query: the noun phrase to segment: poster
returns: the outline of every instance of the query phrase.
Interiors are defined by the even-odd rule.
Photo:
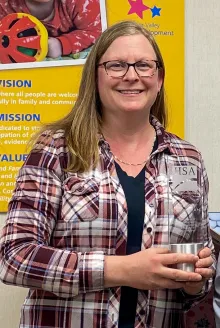
[[[96,0],[67,0],[63,1],[57,0],[36,1],[30,0],[10,0],[6,1],[0,0],[0,36],[1,40],[0,47],[0,69],[11,69],[33,67],[45,67],[83,64],[94,43],[106,27],[106,10],[104,1]]]
[[[37,57],[33,53],[23,52],[33,58],[27,62],[17,62],[13,59],[10,63],[4,58],[0,59],[0,196],[0,212],[5,212],[13,190],[17,173],[27,155],[27,143],[31,136],[38,130],[42,123],[50,122],[62,117],[70,111],[76,100],[83,66],[92,44],[86,42],[83,47],[76,49],[70,53],[53,58],[47,56],[48,50]],[[166,70],[165,88],[169,115],[169,123],[168,130],[182,137],[184,133],[184,1],[165,0],[73,0],[50,0],[44,3],[53,3],[53,8],[44,27],[56,28],[56,21],[54,17],[59,14],[59,10],[64,11],[60,6],[67,6],[81,4],[82,12],[86,11],[89,4],[94,3],[98,4],[98,15],[96,7],[95,14],[97,24],[102,32],[107,27],[121,20],[134,20],[142,24],[151,31],[159,45],[165,62]],[[17,0],[19,4],[23,3],[25,7],[21,6],[16,9],[14,14],[18,15],[16,22],[29,17],[30,10],[19,14],[19,10],[26,8],[28,0]],[[10,8],[9,15],[13,14],[9,1],[0,0],[0,20],[8,17],[5,7]],[[1,47],[9,45],[9,37],[3,23],[0,28]],[[46,39],[48,44],[50,37],[50,30],[46,32]],[[33,21],[25,20],[33,29]],[[12,27],[16,23],[12,20],[8,26]],[[85,30],[83,33],[87,39],[88,35]],[[43,47],[40,43],[38,34],[38,46]],[[62,36],[67,37],[66,29]],[[83,37],[78,44],[83,44]],[[35,16],[31,13],[39,22],[34,10]],[[27,33],[26,38],[32,38]],[[22,30],[23,22],[19,25]],[[14,4],[16,0],[10,0]],[[93,36],[94,42],[97,37]]]

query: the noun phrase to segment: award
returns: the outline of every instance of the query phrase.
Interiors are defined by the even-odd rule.
[[[167,180],[168,184],[167,188],[168,196],[168,242],[171,252],[176,253],[188,253],[198,255],[199,251],[204,247],[203,235],[201,227],[201,223],[203,219],[203,203],[200,177],[197,166],[192,163],[190,163],[186,157],[180,156],[167,156]],[[187,263],[181,263],[176,265],[176,268],[179,269],[190,272],[194,272],[195,269],[193,264]]]

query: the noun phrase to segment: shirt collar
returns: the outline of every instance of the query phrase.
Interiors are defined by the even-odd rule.
[[[166,151],[172,155],[178,155],[177,149],[176,148],[173,143],[174,139],[172,137],[173,135],[167,132],[157,118],[152,115],[150,117],[150,122],[154,128],[155,129],[158,141],[158,152]]]

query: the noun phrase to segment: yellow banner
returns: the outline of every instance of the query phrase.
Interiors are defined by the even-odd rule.
[[[70,111],[76,99],[83,65],[94,41],[105,28],[121,20],[133,19],[147,27],[153,34],[160,47],[166,65],[166,81],[165,86],[169,116],[169,130],[183,138],[184,133],[184,0],[130,0],[96,0],[91,2],[99,4],[97,17],[97,7],[85,8],[90,1],[77,1],[82,5],[82,15],[88,18],[82,21],[92,25],[94,34],[88,35],[84,33],[80,35],[71,26],[63,26],[64,33],[57,30],[51,25],[56,26],[57,20],[63,21],[61,14],[58,0],[54,0],[55,17],[51,18],[43,27],[37,14],[33,15],[26,6],[22,12],[16,12],[16,7],[9,12],[5,11],[4,4],[0,5],[0,68],[1,72],[0,81],[0,212],[7,211],[7,205],[13,190],[17,173],[27,155],[26,144],[42,123],[50,122],[62,117]],[[13,26],[20,22],[21,36],[17,41],[19,45],[16,50],[10,41],[13,34]],[[54,58],[50,43],[51,39],[61,44],[67,53],[60,53],[58,57]],[[34,42],[37,50],[30,53],[30,49],[24,48],[28,41]],[[79,31],[86,27],[80,25],[82,20],[80,15],[78,21],[74,22],[74,26],[80,26]],[[62,0],[62,6],[69,2]],[[24,37],[26,42],[20,43]],[[74,14],[75,7],[70,11]],[[24,26],[29,28],[24,31]],[[30,32],[35,34],[30,36]],[[26,58],[31,58],[30,62]],[[51,57],[47,55],[51,53]]]

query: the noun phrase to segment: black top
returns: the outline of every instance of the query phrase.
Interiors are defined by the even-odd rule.
[[[145,165],[139,174],[135,177],[129,176],[121,168],[116,162],[115,164],[118,177],[124,191],[128,209],[128,229],[127,244],[126,255],[131,254],[137,252],[141,250],[141,246],[143,229],[145,210]],[[121,296],[119,316],[119,324],[118,328],[134,328],[135,319],[137,302],[138,290],[127,286],[122,286],[121,291]],[[157,149],[157,141],[156,139],[152,152]]]

